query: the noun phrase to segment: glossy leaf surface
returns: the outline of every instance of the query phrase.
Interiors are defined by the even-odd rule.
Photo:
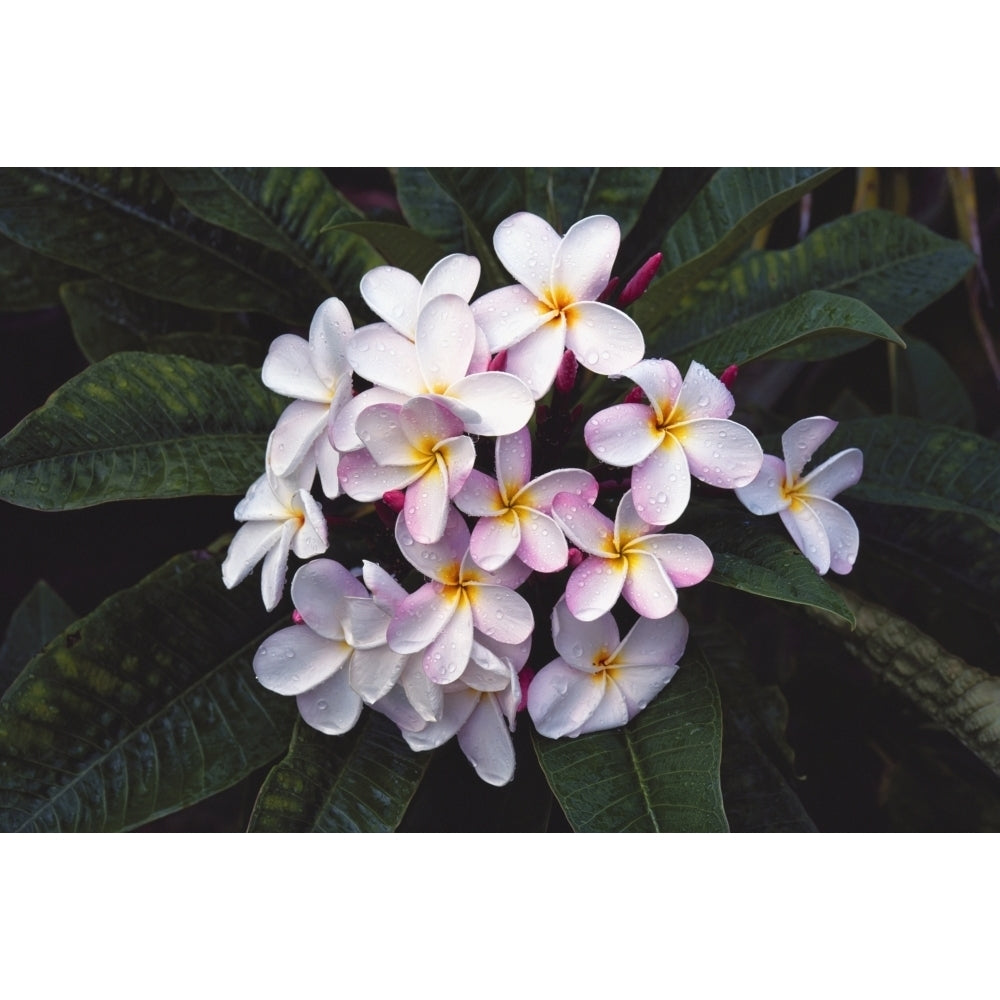
[[[39,580],[13,612],[0,648],[0,696],[5,691],[27,663],[51,640],[76,620],[78,616],[44,580]]]

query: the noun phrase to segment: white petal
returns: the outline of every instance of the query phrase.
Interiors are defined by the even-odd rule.
[[[245,524],[237,531],[230,543],[225,560],[222,565],[223,584],[230,589],[242,582],[279,539],[282,531],[282,522],[271,522],[253,521]]]
[[[604,682],[604,688],[601,700],[588,720],[580,727],[569,735],[574,737],[592,732],[598,732],[621,727],[627,723],[631,717],[628,706],[622,693],[617,686],[613,684],[608,676],[607,672],[603,672],[601,676]]]
[[[437,721],[442,717],[444,706],[444,690],[442,686],[435,683],[428,678],[422,667],[422,655],[409,656],[401,674],[400,684],[406,695],[407,700],[424,723]]]
[[[315,559],[297,571],[292,581],[291,594],[294,605],[310,628],[326,638],[339,640],[347,635],[345,624],[349,621],[350,607],[346,599],[350,597],[367,598],[367,593],[363,585],[341,563],[328,559]]]
[[[327,498],[333,499],[340,495],[339,468],[340,453],[331,445],[328,430],[317,439],[313,453],[316,460],[322,491]]]
[[[396,540],[405,558],[424,575],[440,581],[454,583],[457,578],[458,570],[469,549],[470,533],[463,517],[453,508],[449,510],[445,530],[440,540],[432,544],[417,544],[403,517],[397,518],[395,529]]]
[[[511,500],[530,479],[532,451],[530,431],[526,426],[513,433],[498,437],[495,446],[495,468],[497,479],[505,497]]]
[[[467,374],[475,346],[476,324],[472,311],[466,302],[455,295],[441,295],[431,300],[422,310],[418,318],[416,340],[417,356],[423,381],[430,393],[443,393],[454,383]]]
[[[303,400],[294,400],[282,413],[270,437],[268,449],[268,461],[273,472],[280,476],[286,476],[300,464],[321,436],[326,433],[330,410],[329,403],[321,403]]]
[[[272,342],[262,368],[261,377],[264,384],[281,395],[320,402],[330,402],[333,386],[325,384],[314,368],[314,358],[307,341],[296,334],[282,334]]]
[[[614,524],[577,494],[559,493],[552,500],[552,515],[563,531],[569,541],[586,552],[610,557],[619,554],[614,544]]]
[[[430,583],[424,585],[405,599],[397,609],[387,630],[388,643],[396,651],[409,654],[423,650],[437,638],[450,621],[460,601],[458,588],[451,587],[443,588],[438,584]]]
[[[729,418],[735,407],[735,400],[726,386],[703,365],[696,361],[692,361],[683,382],[670,423],[706,418]]]
[[[354,334],[354,327],[348,310],[342,301],[336,298],[330,298],[323,302],[315,312],[310,326],[309,341],[313,356],[316,372],[327,386],[334,386],[349,370],[344,347],[345,341]]]
[[[473,468],[459,492],[454,498],[454,502],[458,509],[471,516],[478,517],[491,517],[507,509],[498,487],[496,480]]]
[[[605,303],[593,302],[580,302],[565,311],[567,323],[565,338],[566,347],[573,351],[580,363],[592,371],[606,375],[619,375],[642,360],[645,348],[642,332],[633,320],[621,311]]]
[[[456,680],[463,674],[470,660],[473,638],[473,625],[472,614],[468,600],[461,599],[455,603],[454,612],[439,635],[426,647],[423,658],[423,668],[429,679],[438,684],[447,684]]]
[[[561,659],[555,659],[541,669],[533,679],[528,689],[527,710],[538,732],[544,736],[556,739],[580,730],[595,712],[603,696],[604,684],[603,674],[587,674],[574,669]]]
[[[560,237],[546,221],[539,217],[526,212],[513,215],[501,222],[494,234],[494,247],[498,257],[506,269],[518,282],[526,287],[539,299],[548,288],[552,274],[553,263],[561,242]]]
[[[535,626],[530,604],[511,588],[487,584],[473,584],[466,587],[475,627],[489,637],[504,643],[519,643],[530,636]]]
[[[409,396],[415,396],[425,392],[426,388],[420,373],[416,345],[402,335],[384,326],[376,325],[359,329],[347,343],[346,348],[348,360],[356,373],[375,385]]]
[[[605,559],[598,556],[589,556],[573,571],[567,583],[566,596],[567,606],[574,616],[584,621],[591,621],[610,611],[620,596],[627,577],[628,566],[626,558]]]
[[[645,393],[656,413],[658,420],[662,423],[672,411],[681,390],[682,380],[679,370],[671,361],[664,359],[647,359],[638,363],[623,373],[635,382]]]
[[[296,521],[288,521],[283,524],[280,533],[274,545],[264,558],[261,573],[261,589],[264,605],[268,611],[273,610],[281,600],[287,569],[288,556],[292,540],[298,527]]]
[[[409,440],[417,450],[428,455],[439,442],[461,435],[464,429],[461,420],[444,405],[440,399],[423,396],[408,401],[400,411],[400,423]]]
[[[647,458],[633,468],[631,486],[636,509],[644,520],[656,525],[665,525],[673,523],[684,513],[690,500],[691,480],[687,457],[681,445],[672,434],[667,433],[659,447]]]
[[[557,314],[539,302],[538,297],[520,284],[499,289],[477,299],[471,306],[478,327],[483,331],[491,352],[496,353],[518,343]]]
[[[515,757],[510,732],[495,696],[483,695],[466,722],[458,732],[458,744],[480,778],[493,786],[503,786],[512,780],[515,767]]]
[[[301,490],[294,495],[292,503],[293,509],[304,514],[304,519],[294,534],[292,540],[292,550],[300,559],[309,559],[320,554],[326,550],[328,544],[327,525],[322,509],[309,492]]]
[[[619,645],[619,630],[612,614],[604,614],[591,621],[581,621],[570,612],[564,598],[555,605],[552,616],[552,635],[555,648],[564,661],[575,669],[590,673],[598,672],[600,662],[609,658]]]
[[[553,314],[554,318],[540,325],[521,340],[507,348],[506,371],[520,378],[529,388],[533,399],[538,400],[547,393],[552,385],[565,351],[566,343],[565,321],[560,314]]]
[[[420,450],[416,449],[401,426],[401,407],[393,404],[376,404],[366,408],[358,417],[355,431],[377,464],[387,466],[414,466],[426,462],[428,456]]]
[[[730,420],[710,418],[697,420],[672,428],[673,433],[681,442],[686,455],[691,474],[702,481],[717,487],[731,489],[749,484],[760,470],[764,454],[759,443],[749,429]]]
[[[622,589],[622,596],[639,615],[649,619],[662,619],[674,612],[677,606],[677,595],[676,590],[660,561],[651,554],[639,550],[628,554],[628,574]]]
[[[371,310],[383,320],[409,339],[413,341],[418,312],[421,285],[415,277],[407,272],[393,266],[381,266],[368,271],[362,278],[360,284],[361,295]]]
[[[653,667],[677,663],[683,655],[689,635],[688,623],[682,614],[678,611],[662,619],[639,618],[614,654],[614,665],[624,668]]]
[[[465,723],[476,707],[482,695],[478,692],[466,688],[454,692],[450,692],[444,697],[442,714],[438,720],[430,722],[418,732],[403,731],[402,734],[411,749],[418,751],[432,749],[442,745],[454,736]]]
[[[383,645],[369,649],[355,649],[349,665],[349,681],[352,688],[368,704],[372,704],[386,695],[399,678],[407,658],[405,654],[396,653],[387,646]]]
[[[851,448],[832,456],[802,479],[800,485],[802,493],[812,497],[820,497],[831,499],[844,490],[856,484],[861,477],[863,470],[863,454],[858,448]]]
[[[420,290],[418,312],[434,297],[445,294],[454,294],[469,302],[479,281],[481,271],[480,262],[473,256],[456,253],[447,256],[433,265],[425,277]]]
[[[379,500],[388,491],[402,489],[419,477],[423,470],[422,466],[380,466],[367,450],[349,452],[340,456],[338,471],[342,488],[353,499],[364,502]]]
[[[592,505],[596,499],[598,492],[598,483],[591,473],[578,469],[557,469],[542,475],[533,480],[512,498],[512,503],[524,507],[529,507],[546,514],[551,513],[551,505],[555,495],[561,492],[575,494]]]
[[[641,550],[653,555],[659,560],[675,587],[693,586],[705,579],[711,571],[714,561],[711,551],[704,541],[693,535],[668,533],[651,535],[636,541],[628,551]]]
[[[508,372],[482,372],[465,376],[449,386],[445,399],[455,399],[471,412],[463,417],[466,432],[494,436],[510,434],[524,427],[530,419],[534,410],[534,400],[530,389],[521,379]]]
[[[819,519],[827,535],[830,552],[830,569],[839,574],[845,574],[850,572],[857,557],[859,546],[859,534],[857,526],[849,512],[839,504],[832,500],[816,497],[807,502]]]
[[[305,625],[296,625],[281,630],[268,637],[255,654],[253,668],[258,680],[266,688],[282,695],[296,695],[315,687],[341,668],[353,652],[348,644],[323,638]]]
[[[383,714],[393,721],[402,731],[417,732],[424,728],[428,720],[420,715],[411,704],[404,690],[401,685],[397,685],[371,707]],[[436,685],[431,685],[439,692],[441,688]]]
[[[811,563],[820,575],[824,575],[831,567],[831,557],[829,540],[822,523],[810,504],[801,500],[796,500],[787,508],[779,512],[782,521],[796,545]]]
[[[748,485],[736,488],[735,493],[740,502],[755,515],[771,515],[788,506],[789,502],[782,492],[786,473],[784,462],[775,456],[765,455],[759,473]]]
[[[520,539],[516,551],[519,558],[527,565],[538,572],[547,573],[557,572],[567,566],[568,556],[568,545],[560,528],[553,518],[536,510],[525,508],[518,508],[517,512]]]
[[[444,533],[450,508],[448,471],[441,457],[437,456],[424,473],[407,488],[404,501],[403,516],[407,528],[415,541],[426,544],[438,542]]]
[[[622,552],[634,541],[650,534],[653,526],[641,516],[635,503],[633,492],[629,490],[624,494],[619,502],[615,517],[614,528],[614,543],[616,551]]]
[[[484,569],[491,572],[499,568],[513,556],[521,541],[520,523],[517,515],[513,511],[505,510],[501,514],[494,516],[480,516],[473,529],[470,542],[470,551],[475,562]]]
[[[620,242],[620,227],[614,219],[605,215],[595,215],[583,219],[571,226],[559,244],[555,254],[552,269],[552,284],[567,290],[575,302],[594,301],[604,290],[608,283]]]
[[[362,449],[363,444],[356,432],[356,422],[361,412],[369,406],[384,403],[402,406],[410,397],[406,395],[375,386],[358,394],[350,400],[338,411],[333,420],[331,437],[334,445],[341,453]]]
[[[288,519],[290,515],[287,502],[293,493],[287,482],[274,484],[270,476],[264,475],[253,482],[249,488],[245,497],[239,502],[234,511],[234,518],[241,521],[261,521],[282,522]],[[278,485],[284,495],[280,498],[275,492],[274,485]]]
[[[313,728],[330,735],[340,735],[352,729],[360,716],[362,705],[361,697],[349,686],[348,671],[339,670],[324,682],[297,697],[297,703],[300,714],[305,722]]]
[[[601,461],[616,467],[631,467],[649,457],[664,439],[664,432],[656,425],[654,412],[649,405],[625,403],[610,407],[599,412],[589,419],[584,428],[584,438],[591,453]]]
[[[378,564],[364,559],[362,576],[365,586],[369,589],[376,604],[385,612],[391,615],[407,595],[405,589],[386,571]]]
[[[814,416],[796,422],[787,429],[782,436],[782,445],[788,479],[794,482],[800,478],[803,469],[817,449],[826,441],[837,427],[837,422],[823,416]]]
[[[613,685],[618,691],[626,705],[628,719],[631,720],[653,700],[678,671],[676,662],[659,666],[634,667],[626,670],[615,670],[610,672],[609,685]]]

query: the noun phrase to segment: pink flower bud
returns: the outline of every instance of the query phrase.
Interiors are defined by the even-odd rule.
[[[620,278],[616,277],[612,277],[605,288],[598,297],[596,301],[604,303],[608,301],[612,296],[620,283]]]
[[[294,608],[291,617],[292,622],[297,625],[303,623],[304,619],[300,612]]]
[[[557,370],[554,383],[556,392],[566,395],[572,391],[578,372],[578,364],[575,354],[570,350],[566,350]]]
[[[570,546],[568,549],[568,558],[567,567],[570,569],[575,569],[584,560],[584,555],[580,549]]]
[[[643,264],[625,286],[619,298],[618,303],[619,308],[624,308],[639,298],[648,288],[662,260],[662,253],[656,253]]]
[[[505,367],[507,358],[507,349],[502,349],[492,358],[488,366],[488,371],[506,371]]]
[[[405,495],[403,491],[399,490],[390,490],[383,494],[382,500],[392,512],[398,514],[403,508],[405,500]]]
[[[524,667],[518,675],[518,679],[520,686],[521,695],[516,710],[517,714],[526,709],[527,703],[528,689],[535,675],[534,671],[528,667]]]
[[[729,365],[722,373],[719,377],[721,382],[725,385],[727,389],[731,389],[739,370],[737,365]]]
[[[634,386],[627,394],[624,400],[625,403],[646,403],[646,398],[644,392],[640,386]]]

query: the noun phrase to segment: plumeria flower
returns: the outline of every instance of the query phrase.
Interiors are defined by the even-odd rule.
[[[262,382],[275,392],[296,399],[283,412],[274,431],[269,454],[270,467],[279,477],[288,475],[310,456],[319,470],[322,487],[326,496],[333,498],[339,494],[338,455],[331,438],[333,420],[340,408],[351,399],[352,385],[351,370],[344,351],[344,343],[355,332],[347,308],[339,299],[330,298],[318,308],[311,323],[308,341],[294,334],[281,335],[273,341],[262,369]]]
[[[699,362],[692,362],[683,383],[677,366],[667,360],[650,359],[640,362],[624,373],[641,387],[650,403],[624,403],[595,414],[585,425],[584,434],[589,450],[601,461],[618,467],[633,467],[631,482],[637,512],[650,524],[666,525],[678,520],[690,500],[691,475],[715,487],[734,488],[748,484],[760,469],[764,453],[750,430],[728,419],[736,405],[730,391]]]
[[[234,511],[234,517],[244,523],[233,537],[222,566],[223,583],[230,589],[242,582],[262,558],[261,591],[265,607],[270,611],[276,607],[282,597],[289,553],[293,551],[299,558],[308,559],[325,551],[328,543],[326,521],[322,510],[309,491],[315,475],[315,463],[305,460],[290,477],[277,476],[271,468],[253,483]],[[268,454],[274,448],[273,434],[268,446]]]
[[[293,600],[303,622],[277,632],[266,639],[256,653],[253,666],[256,676],[263,686],[280,694],[296,696],[299,710],[305,722],[323,732],[334,735],[345,733],[353,727],[361,712],[362,698],[351,684],[351,675],[379,674],[385,676],[398,675],[401,657],[383,642],[369,645],[355,637],[352,627],[352,602],[373,603],[364,586],[341,564],[323,558],[300,568],[293,579],[291,590]]]
[[[642,710],[675,675],[688,638],[688,623],[680,612],[676,611],[661,619],[640,618],[621,642],[615,618],[609,612],[589,621],[581,621],[569,612],[563,599],[557,604],[552,616],[553,641],[559,656],[540,670],[528,689],[528,712],[539,733],[550,738],[570,737],[623,726]]]
[[[665,618],[677,608],[677,588],[698,584],[710,573],[714,558],[705,543],[693,535],[650,533],[656,529],[639,516],[630,491],[621,498],[614,523],[580,497],[567,493],[557,494],[552,503],[552,513],[570,542],[589,555],[572,572],[567,583],[566,602],[570,612],[582,621],[591,621],[610,611],[620,595],[644,618]]]
[[[559,469],[531,480],[531,434],[525,427],[514,434],[497,438],[495,449],[496,480],[476,470],[472,471],[454,502],[464,513],[478,518],[471,535],[470,550],[475,561],[486,570],[496,570],[515,555],[532,569],[547,573],[558,571],[567,565],[568,549],[563,533],[551,516],[551,501],[558,492],[575,493],[592,505],[598,493],[598,483],[590,473],[577,469]]]
[[[831,498],[859,481],[863,470],[863,456],[859,449],[853,448],[842,451],[828,459],[803,478],[802,471],[817,448],[825,442],[837,426],[837,422],[821,415],[797,421],[782,434],[783,461],[775,456],[765,455],[760,473],[750,484],[736,490],[737,497],[753,514],[764,515],[778,513],[796,545],[821,575],[831,569],[838,574],[849,574],[857,557],[859,545],[859,532],[851,514]]]
[[[620,227],[611,217],[600,215],[580,220],[561,238],[541,217],[520,212],[502,222],[494,234],[494,246],[500,260],[519,284],[491,292],[475,301],[471,306],[493,352],[507,350],[506,370],[525,380],[536,400],[549,391],[565,349],[570,348],[583,366],[602,375],[618,375],[641,359],[645,350],[641,330],[627,315],[612,306],[596,301],[608,284],[620,240]]]
[[[495,786],[507,784],[514,775],[515,757],[511,736],[521,695],[518,674],[523,659],[507,655],[513,648],[497,642],[488,645],[487,641],[473,643],[469,662],[460,679],[443,686],[443,708],[440,720],[413,725],[413,720],[395,699],[385,699],[373,707],[394,718],[411,750],[419,751],[437,748],[456,735],[460,747],[481,779]]]
[[[334,426],[334,440],[340,451],[350,450],[357,440],[351,423],[370,402],[405,402],[412,397],[429,396],[461,418],[467,432],[494,436],[514,432],[528,423],[535,405],[527,386],[511,373],[495,371],[470,372],[476,345],[476,321],[468,304],[460,296],[447,294],[433,297],[417,316],[415,341],[411,342],[380,323],[357,331],[346,345],[347,358],[357,374],[373,383],[380,392],[359,394]],[[385,396],[387,392],[395,394],[395,398]]]
[[[408,529],[416,540],[426,543],[438,541],[445,530],[450,504],[471,473],[475,459],[475,448],[471,439],[463,433],[464,426],[461,420],[431,397],[418,397],[401,406],[393,404],[376,404],[363,411],[358,418],[357,431],[367,449],[345,453],[341,458],[340,471],[344,491],[358,501],[378,500],[387,492],[406,488],[403,513]]]
[[[423,668],[430,679],[440,685],[459,679],[469,662],[476,633],[503,643],[521,643],[531,635],[535,623],[530,606],[513,588],[521,584],[531,571],[514,559],[495,573],[489,573],[476,565],[469,552],[470,533],[461,514],[452,507],[448,515],[446,529],[438,543],[425,545],[416,542],[402,516],[397,519],[395,534],[403,556],[431,580],[399,604],[387,633],[389,644],[395,650],[408,654],[423,651]]]

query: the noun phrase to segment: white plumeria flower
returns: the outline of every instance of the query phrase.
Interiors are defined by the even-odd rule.
[[[447,294],[434,297],[424,306],[417,317],[415,342],[411,342],[382,323],[358,330],[346,344],[346,356],[357,374],[371,382],[378,391],[362,392],[343,412],[334,427],[334,441],[342,452],[361,445],[351,424],[370,402],[405,402],[412,397],[429,396],[462,419],[466,432],[493,436],[511,433],[526,425],[534,410],[534,402],[528,387],[514,375],[497,371],[470,371],[476,346],[476,321],[468,304],[460,296]]]
[[[617,221],[601,214],[580,220],[561,238],[545,220],[529,213],[517,213],[502,222],[494,234],[494,246],[499,259],[519,284],[493,291],[475,301],[471,306],[493,352],[507,350],[506,370],[525,380],[536,400],[550,389],[565,349],[570,348],[582,365],[600,374],[618,375],[641,359],[645,350],[641,330],[627,315],[612,306],[596,301],[608,284],[621,237]]]
[[[270,469],[253,483],[234,511],[234,518],[243,522],[230,543],[222,568],[223,583],[230,589],[242,582],[262,558],[261,589],[264,605],[270,612],[281,601],[290,550],[303,560],[325,552],[328,543],[326,521],[322,510],[309,491],[315,475],[315,464],[308,460],[299,465],[292,477],[277,476]],[[274,441],[273,434],[267,449],[270,454]]]
[[[837,426],[837,422],[821,415],[797,421],[782,434],[783,461],[775,456],[765,455],[760,473],[750,484],[736,490],[737,497],[753,514],[764,515],[778,513],[794,542],[822,576],[830,569],[839,574],[849,574],[857,557],[859,542],[858,528],[850,513],[831,498],[859,481],[863,470],[863,456],[859,449],[853,448],[842,451],[828,459],[803,478],[802,471],[817,448],[825,442]]]
[[[528,688],[527,706],[529,714],[539,733],[549,738],[572,737],[622,726],[633,718],[662,690],[676,672],[688,638],[688,623],[678,610],[661,619],[640,618],[620,643],[617,624],[612,614],[604,614],[591,621],[581,621],[571,614],[563,600],[557,604],[552,616],[553,641],[559,656],[540,670]]]
[[[555,572],[567,566],[568,547],[563,533],[551,516],[552,497],[561,492],[575,493],[592,505],[597,496],[599,486],[591,473],[578,469],[554,470],[531,481],[531,435],[526,427],[514,434],[497,438],[495,449],[496,480],[474,469],[462,489],[454,499],[455,505],[465,513],[478,518],[471,535],[470,550],[475,561],[486,570],[495,571],[515,555],[530,568],[543,573]]]
[[[341,455],[340,472],[343,488],[348,495],[359,501],[379,500],[387,491],[406,489],[403,513],[409,531],[419,542],[430,543],[439,541],[445,529],[451,500],[460,490],[473,469],[475,450],[472,440],[464,434],[462,421],[433,398],[418,397],[401,406],[394,404],[376,404],[365,409],[358,417],[357,431],[366,448]]]
[[[712,569],[713,557],[706,544],[693,535],[650,533],[656,529],[637,514],[631,492],[625,493],[619,505],[614,523],[579,497],[568,493],[558,494],[553,500],[552,513],[568,539],[589,555],[572,573],[567,583],[566,601],[571,614],[584,621],[591,621],[610,611],[620,595],[643,617],[658,619],[671,614],[677,607],[677,589],[702,582]]]
[[[643,389],[650,403],[623,403],[598,412],[585,424],[584,435],[589,449],[601,462],[620,467],[633,467],[631,482],[637,512],[650,524],[665,525],[675,522],[685,510],[690,499],[691,475],[715,487],[734,488],[748,484],[760,469],[764,452],[750,430],[728,419],[736,403],[726,386],[699,362],[692,362],[682,383],[678,368],[669,360],[651,359],[640,362],[625,373]]]
[[[364,586],[342,564],[324,559],[314,561],[298,570],[292,582],[292,598],[303,622],[277,632],[266,639],[256,653],[253,666],[256,676],[263,686],[280,694],[296,696],[300,714],[307,724],[325,733],[339,735],[351,729],[361,713],[362,698],[351,684],[351,676],[398,676],[402,658],[383,642],[366,643],[365,636],[356,637],[352,626],[354,605],[373,603]],[[371,631],[363,626],[362,633]]]
[[[262,382],[275,392],[296,399],[283,412],[275,428],[269,454],[270,466],[279,477],[291,474],[299,464],[311,457],[319,470],[322,488],[327,497],[334,498],[339,494],[338,453],[332,442],[332,425],[337,412],[351,399],[352,385],[351,370],[344,351],[344,343],[355,332],[346,306],[339,299],[331,298],[322,303],[312,318],[308,341],[294,334],[283,334],[272,342],[261,372]]]
[[[476,565],[469,552],[469,531],[460,513],[453,508],[449,512],[445,531],[437,544],[423,545],[416,542],[401,515],[397,520],[394,535],[406,560],[431,580],[399,604],[387,633],[389,644],[395,650],[408,654],[423,651],[423,668],[430,679],[440,685],[459,679],[469,662],[476,632],[502,643],[521,643],[531,635],[535,623],[530,606],[513,588],[519,586],[531,571],[517,560],[512,560],[495,573],[489,573]]]
[[[515,757],[511,734],[515,727],[516,710],[522,695],[517,674],[524,662],[511,646],[486,640],[473,643],[469,662],[460,679],[443,686],[443,709],[440,720],[416,723],[397,699],[387,698],[374,706],[396,722],[411,750],[420,751],[436,748],[457,735],[459,745],[481,779],[495,786],[506,785],[514,775]]]

